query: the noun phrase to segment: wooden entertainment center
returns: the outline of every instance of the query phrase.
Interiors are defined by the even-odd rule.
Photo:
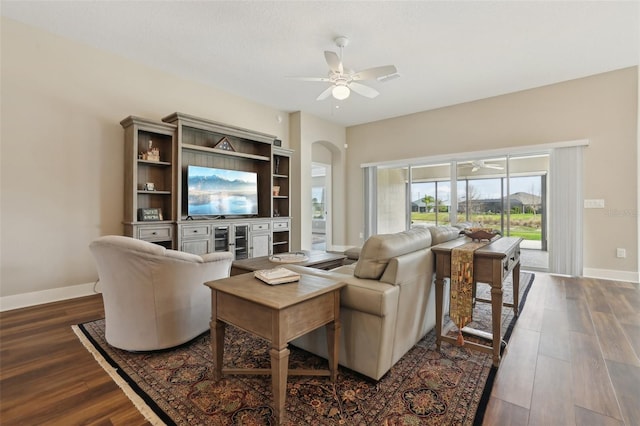
[[[236,260],[290,252],[290,182],[291,158],[293,151],[274,145],[275,136],[231,126],[177,112],[157,121],[131,116],[121,121],[125,134],[124,235],[162,245],[166,247],[200,255],[217,251],[232,251]],[[257,213],[248,215],[188,216],[187,171],[189,166],[257,173]]]

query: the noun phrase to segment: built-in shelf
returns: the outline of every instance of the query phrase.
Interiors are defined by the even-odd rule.
[[[177,127],[174,125],[138,117],[130,116],[121,121],[125,134],[124,216],[123,221],[125,235],[159,244],[167,248],[175,248],[174,231],[176,198],[174,184],[175,168],[175,134]],[[140,220],[141,212],[147,209],[157,209],[164,220]],[[157,190],[150,191],[145,189],[151,183]],[[146,159],[155,157],[155,160]]]
[[[144,225],[148,227],[156,225],[173,225],[173,222],[169,220],[165,220],[145,221],[135,220],[131,222],[123,222],[124,224],[133,225]]]
[[[217,148],[213,148],[196,145],[182,143],[182,148],[196,151],[212,153],[221,154],[226,156],[243,158],[262,161],[270,161],[269,157],[258,155],[239,152],[230,151]]]
[[[161,161],[154,161],[138,159],[138,164],[142,164],[152,166],[164,167],[168,167],[171,166],[171,162]]]
[[[160,195],[171,195],[171,192],[169,191],[164,191],[156,190],[152,191],[146,190],[137,190],[138,194]]]

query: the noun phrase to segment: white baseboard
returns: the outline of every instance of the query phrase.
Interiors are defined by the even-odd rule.
[[[603,269],[589,268],[583,268],[583,276],[586,277],[602,279],[620,281],[639,283],[639,276],[638,272],[628,271],[624,271]]]
[[[75,298],[87,296],[99,293],[97,289],[93,288],[98,286],[94,282],[90,283],[45,290],[8,296],[0,297],[0,312],[48,303]]]

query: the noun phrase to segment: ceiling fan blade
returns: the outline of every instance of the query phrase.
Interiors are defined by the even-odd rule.
[[[332,92],[332,90],[334,86],[332,85],[321,93],[317,98],[318,101],[326,99]]]
[[[483,167],[492,169],[503,170],[503,167],[499,165],[495,164],[484,164]]]
[[[362,84],[354,82],[352,82],[347,86],[355,92],[359,94],[368,98],[374,98],[378,96],[379,92],[376,90],[372,88]]]
[[[329,78],[325,77],[297,77],[293,76],[295,77],[288,77],[286,78],[302,81],[322,82],[328,82],[330,81]]]
[[[385,66],[375,67],[361,71],[356,73],[351,76],[353,81],[362,80],[371,80],[387,78],[394,74],[397,74],[397,68],[393,65],[387,65]]]
[[[324,53],[326,61],[332,71],[342,74],[343,72],[343,67],[342,63],[340,59],[336,53],[331,51],[325,51]]]
[[[379,76],[377,80],[381,82],[386,82],[400,77],[401,76],[399,73],[395,73],[393,74],[386,75],[381,77],[380,78]]]

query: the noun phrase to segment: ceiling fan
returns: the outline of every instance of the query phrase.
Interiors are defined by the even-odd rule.
[[[386,81],[400,76],[397,71],[396,67],[392,65],[381,66],[367,69],[358,72],[344,68],[343,61],[343,48],[347,46],[349,42],[348,37],[341,36],[334,39],[336,44],[340,49],[340,55],[332,51],[324,51],[325,59],[329,67],[329,72],[327,77],[299,77],[296,79],[306,81],[328,82],[332,84],[318,96],[316,100],[323,100],[327,98],[331,95],[336,99],[343,100],[349,97],[352,91],[368,98],[374,98],[379,95],[378,91],[366,85],[359,83],[359,81],[370,80]]]
[[[504,167],[498,164],[487,163],[486,164],[484,160],[475,160],[470,162],[470,164],[462,166],[465,167],[471,167],[471,172],[476,172],[481,169],[483,168],[490,169],[502,170],[505,168]]]

